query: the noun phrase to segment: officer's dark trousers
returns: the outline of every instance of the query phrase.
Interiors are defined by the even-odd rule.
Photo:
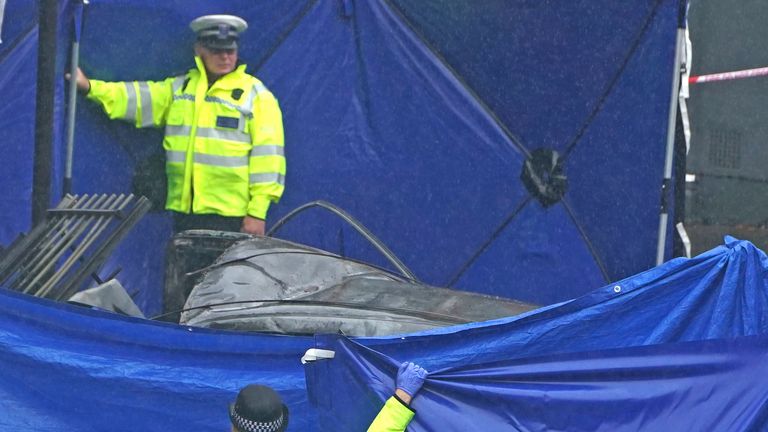
[[[178,233],[183,231],[197,229],[215,230],[224,231],[239,232],[242,224],[243,217],[229,217],[212,214],[185,214],[172,211],[174,219],[174,233]]]

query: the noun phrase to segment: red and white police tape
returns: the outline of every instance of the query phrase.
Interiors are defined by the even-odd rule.
[[[764,67],[758,68],[736,71],[696,76],[689,77],[688,82],[691,84],[708,82],[723,81],[755,77],[768,75],[768,67]]]

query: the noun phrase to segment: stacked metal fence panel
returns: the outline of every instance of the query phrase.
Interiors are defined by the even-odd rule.
[[[146,198],[122,194],[80,195],[66,195],[56,208],[48,210],[45,220],[33,228],[30,233],[17,239],[3,255],[0,261],[0,286],[32,295],[63,301],[82,288],[88,277],[98,269],[114,248],[135,223],[146,213],[150,205]]]

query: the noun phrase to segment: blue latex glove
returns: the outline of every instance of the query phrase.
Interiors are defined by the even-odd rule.
[[[421,388],[427,375],[427,371],[419,366],[411,362],[403,362],[399,368],[396,381],[396,388],[401,390],[413,397]]]

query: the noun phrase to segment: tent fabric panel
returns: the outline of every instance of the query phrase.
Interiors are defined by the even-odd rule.
[[[612,278],[619,279],[655,265],[662,183],[666,145],[666,126],[660,127],[658,117],[668,115],[671,85],[668,79],[659,79],[659,75],[673,77],[674,45],[667,42],[675,39],[676,14],[671,9],[654,20],[645,32],[646,38],[639,44],[624,73],[606,99],[602,109],[582,139],[569,155],[566,172],[571,179],[580,179],[569,183],[568,199]],[[667,241],[674,235],[674,210],[670,215]],[[670,205],[673,196],[668,195]],[[599,154],[605,157],[594,157]]]
[[[0,149],[6,157],[4,168],[0,174],[0,182],[3,186],[3,204],[0,208],[0,245],[7,246],[23,232],[28,231],[31,227],[32,188],[34,175],[33,168],[35,144],[36,100],[38,41],[37,15],[38,9],[37,2],[12,2],[5,8],[6,18],[13,15],[13,19],[5,19],[3,24],[4,43],[0,44],[0,62],[2,72],[0,76],[0,92],[8,103],[0,107],[0,127],[4,132],[0,144]],[[61,196],[61,180],[63,176],[63,148],[61,144],[64,131],[64,81],[63,76],[69,45],[58,43],[57,47],[55,68],[57,78],[53,96],[53,138],[52,159],[50,163],[51,179],[49,208],[56,204]],[[59,5],[58,15],[60,24],[57,30],[57,40],[69,40],[73,28],[65,25],[72,18],[73,6],[72,1],[62,1]]]
[[[656,0],[645,0],[633,3],[632,8],[606,0],[595,1],[581,0],[554,5],[544,2],[524,2],[513,7],[501,0],[486,1],[480,4],[456,3],[448,5],[439,1],[410,2],[394,0],[396,7],[463,78],[467,83],[529,149],[544,147],[562,150],[579,127],[623,58],[646,17],[660,2]]]
[[[598,263],[563,205],[558,204],[546,209],[536,201],[531,199],[472,264],[453,287],[495,295],[504,296],[513,291],[516,299],[542,305],[555,303],[564,299],[577,297],[594,287],[603,285],[607,282],[603,277]],[[478,245],[492,239],[484,238],[476,240]]]
[[[521,155],[454,78],[387,9],[377,2],[356,2],[353,14],[347,20],[339,19],[337,9],[328,3],[311,12],[283,46],[302,46],[319,56],[306,56],[300,64],[289,49],[279,51],[265,64],[264,73],[277,76],[282,71],[297,68],[307,80],[277,82],[274,88],[284,109],[285,121],[288,140],[302,146],[299,150],[286,149],[289,162],[286,193],[279,205],[274,207],[273,218],[314,198],[327,200],[347,210],[379,237],[427,283],[439,283],[471,252],[470,241],[488,236],[488,220],[498,221],[524,193],[516,187],[518,173],[508,166],[521,166]],[[325,229],[308,227],[286,227],[279,235],[312,245]],[[328,23],[316,38],[311,23]],[[361,248],[345,239],[344,249],[357,253]],[[341,58],[333,64],[328,58]]]
[[[160,79],[177,74],[181,74],[194,67],[192,47],[196,37],[189,27],[189,22],[199,16],[209,14],[233,14],[243,17],[250,25],[240,39],[239,58],[251,67],[255,67],[279,44],[282,34],[291,28],[293,23],[312,0],[285,2],[278,0],[230,0],[226,2],[211,0],[203,0],[192,3],[182,0],[171,0],[158,3],[147,0],[132,1],[96,0],[86,5],[81,57],[84,69],[95,77],[106,80],[137,80]],[[255,70],[258,77],[265,78]],[[264,83],[270,87],[268,78]]]
[[[11,2],[5,10],[6,18],[13,15],[13,19],[4,19],[3,28],[4,41],[0,46],[0,92],[9,103],[3,105],[0,110],[3,115],[0,125],[4,133],[0,143],[0,149],[6,157],[6,163],[0,177],[0,182],[3,186],[3,203],[0,207],[0,246],[7,246],[22,233],[31,229],[32,192],[34,175],[33,170],[35,143],[37,65],[38,49],[37,2]],[[64,96],[64,69],[69,58],[70,44],[58,42],[56,47],[55,76],[57,77],[53,96],[53,129],[52,160],[48,161],[51,172],[50,199],[48,207],[54,206],[61,197],[65,149],[63,144],[65,111]],[[72,1],[66,0],[59,3],[57,41],[71,40],[72,26],[70,25],[74,8]]]
[[[20,41],[29,35],[29,33],[35,29],[38,17],[38,8],[37,1],[23,2],[10,2],[6,1],[4,8],[4,17],[0,19],[0,41],[0,62],[9,54]]]
[[[37,43],[37,32],[33,31],[23,37],[2,63],[2,73],[0,73],[0,91],[4,94],[7,101],[31,101],[31,104],[7,103],[0,105],[0,129],[4,131],[0,144],[3,153],[9,159],[0,173],[0,183],[4,192],[3,203],[0,207],[0,245],[8,246],[20,233],[29,230],[31,222],[31,208],[34,149],[35,100]]]
[[[513,12],[501,2],[485,2],[470,13],[460,4],[445,7],[434,2],[394,2],[404,15],[520,139],[528,148],[550,147],[562,152],[573,140],[582,126],[588,126],[583,137],[575,143],[574,152],[580,152],[577,160],[568,162],[569,190],[566,194],[574,208],[578,208],[577,218],[587,232],[612,279],[619,279],[655,264],[661,179],[664,163],[666,111],[654,107],[668,107],[677,20],[677,1],[645,1],[631,10],[611,2],[573,2],[553,8],[543,3],[531,4]],[[622,24],[606,25],[607,33],[586,22],[621,20]],[[511,91],[504,79],[519,69],[516,91]],[[577,50],[562,40],[587,45],[599,45],[601,49]],[[530,29],[546,21],[551,30],[542,35]],[[512,43],[500,37],[506,30],[517,34]],[[592,109],[598,110],[593,123],[587,122]],[[610,202],[617,213],[601,211]],[[648,235],[628,236],[623,233],[640,231]],[[494,62],[487,62],[488,52],[494,52]],[[595,186],[611,182],[611,186],[602,190]],[[608,86],[620,71],[614,88]],[[601,106],[603,95],[607,95],[606,104]],[[587,35],[579,33],[587,28],[591,29]],[[548,122],[553,123],[552,127],[541,127]],[[525,35],[538,34],[533,39]]]

